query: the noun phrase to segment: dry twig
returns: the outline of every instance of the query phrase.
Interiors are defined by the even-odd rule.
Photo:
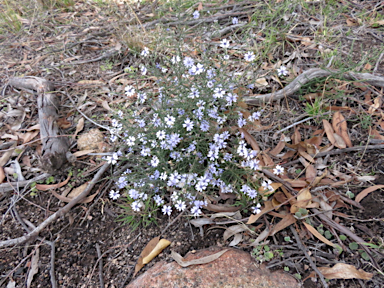
[[[0,248],[20,244],[33,238],[38,236],[39,233],[46,227],[54,221],[60,217],[64,215],[73,207],[84,199],[90,192],[96,183],[109,166],[109,163],[105,163],[98,172],[90,182],[85,190],[79,195],[62,208],[53,214],[44,221],[37,227],[28,234],[18,238],[2,241],[0,243]]]

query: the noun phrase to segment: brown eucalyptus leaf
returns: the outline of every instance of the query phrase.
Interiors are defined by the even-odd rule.
[[[143,257],[143,264],[147,264],[158,255],[167,247],[172,243],[169,240],[165,239],[161,239],[147,256]]]
[[[384,189],[384,185],[375,185],[371,187],[369,187],[363,190],[356,196],[355,201],[359,203],[360,201],[370,193],[376,190],[380,189]]]
[[[229,244],[230,247],[236,246],[238,244],[243,240],[243,234],[236,234],[235,233],[234,238]]]
[[[236,225],[228,227],[224,232],[223,237],[224,241],[227,241],[230,237],[234,235],[242,232],[245,231],[250,230],[243,224],[238,224],[240,225]]]
[[[271,231],[269,235],[272,236],[276,234],[278,232],[288,227],[296,222],[296,218],[291,214],[286,214],[283,219],[276,224]]]
[[[54,189],[62,187],[68,183],[71,177],[71,175],[69,175],[66,180],[60,183],[56,184],[48,184],[50,185],[44,184],[36,184],[35,188],[41,191],[46,191],[52,189]]]
[[[223,255],[224,253],[228,251],[228,249],[226,249],[224,250],[219,252],[208,256],[197,259],[186,261],[184,259],[181,255],[174,251],[171,251],[171,257],[182,267],[187,267],[191,265],[207,264],[217,259]]]
[[[160,240],[160,236],[153,238],[145,247],[139,256],[137,263],[135,267],[135,271],[133,277],[144,267],[143,258],[149,255],[159,242]]]
[[[252,148],[254,150],[258,152],[260,152],[260,150],[259,146],[257,142],[254,138],[246,129],[242,128],[238,128],[241,133],[243,133],[245,140]]]
[[[346,144],[344,140],[341,136],[336,133],[334,133],[335,142],[334,145],[338,148],[342,149],[346,148]]]
[[[234,212],[239,210],[242,208],[239,206],[231,206],[227,204],[214,204],[208,203],[204,208],[210,211],[215,212]]]
[[[332,122],[332,126],[337,135],[339,135],[344,141],[348,147],[352,147],[352,143],[349,137],[348,132],[347,123],[340,111],[337,111],[333,116]]]
[[[270,229],[267,227],[264,231],[259,234],[259,236],[255,239],[256,240],[249,245],[253,247],[260,245],[259,244],[259,243],[268,237]]]
[[[285,145],[285,136],[286,135],[282,134],[279,142],[274,149],[269,152],[271,155],[275,156],[277,155],[284,149]]]
[[[317,238],[321,241],[328,245],[333,246],[331,247],[335,247],[338,245],[333,243],[328,240],[317,231],[316,228],[315,228],[304,221],[302,222],[309,231]]]
[[[372,273],[365,272],[365,271],[361,269],[357,269],[352,265],[347,264],[343,263],[338,263],[332,267],[318,267],[318,269],[323,275],[326,279],[359,279],[368,280],[372,279],[373,275]],[[310,277],[314,277],[317,273],[313,272],[308,276]]]

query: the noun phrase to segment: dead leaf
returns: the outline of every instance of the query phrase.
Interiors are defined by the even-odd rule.
[[[311,196],[310,190],[308,187],[304,187],[306,188],[301,189],[298,194],[297,197],[297,202],[293,205],[292,205],[290,210],[292,214],[296,213],[299,209],[300,208],[304,208],[311,204],[312,194]]]
[[[256,214],[252,214],[249,218],[248,222],[245,224],[251,224],[255,222],[264,214],[268,212],[273,209],[273,206],[271,201],[265,201],[264,203],[264,207],[260,212]]]
[[[231,247],[233,247],[240,243],[243,239],[243,234],[239,233],[240,234],[236,234],[235,233],[234,238],[228,245]]]
[[[199,2],[197,10],[200,11],[203,9],[203,5],[202,2]]]
[[[7,163],[11,157],[13,153],[13,151],[16,149],[17,143],[16,141],[11,147],[7,149],[7,150],[2,156],[0,159],[0,167],[4,167]]]
[[[1,166],[0,167],[0,183],[3,183],[3,181],[5,178],[4,168]]]
[[[95,152],[95,150],[81,150],[83,151],[78,151],[72,154],[76,157],[79,157],[84,155],[88,155],[87,154]]]
[[[30,267],[28,274],[27,283],[27,288],[30,288],[31,286],[32,281],[35,274],[37,274],[38,270],[39,256],[39,248],[36,248],[35,253],[32,255]]]
[[[333,243],[328,240],[318,232],[315,228],[304,221],[302,222],[309,231],[317,238],[321,241],[328,245],[333,246],[331,247],[335,247],[338,245]]]
[[[88,185],[88,182],[74,189],[66,196],[60,195],[53,190],[51,192],[55,197],[64,202],[68,203],[78,196],[79,195],[85,190]],[[92,202],[95,197],[98,193],[98,190],[97,192],[87,197],[78,203],[88,203]]]
[[[304,167],[305,167],[306,179],[309,183],[313,182],[317,175],[317,171],[313,165],[309,163],[302,157],[300,157],[299,160]]]
[[[260,150],[259,146],[257,142],[254,138],[248,131],[243,128],[238,128],[238,130],[242,133],[243,133],[245,139],[248,144],[251,145],[252,149],[258,152],[260,152]]]
[[[258,237],[255,239],[256,240],[249,245],[253,247],[260,245],[259,244],[259,243],[268,237],[269,233],[269,231],[270,231],[268,227],[264,230],[264,231],[260,233]]]
[[[326,279],[355,279],[353,278],[359,279],[368,280],[372,279],[373,275],[372,273],[365,272],[364,270],[360,269],[357,270],[353,265],[351,265],[343,263],[338,263],[332,267],[318,267],[318,269],[323,275]],[[316,273],[312,272],[308,277],[315,277]]]
[[[266,82],[266,78],[263,77],[263,78],[256,79],[255,84],[255,86],[260,88],[265,87],[269,85],[267,81]]]
[[[274,149],[269,152],[271,155],[275,156],[277,155],[284,149],[285,145],[285,136],[286,135],[282,134],[279,142]]]
[[[334,145],[338,148],[342,149],[346,148],[347,145],[346,144],[342,137],[340,136],[336,133],[333,134],[335,141]]]
[[[234,212],[239,210],[242,208],[239,206],[233,206],[226,204],[219,204],[215,205],[215,204],[208,203],[204,208],[210,211],[217,212]]]
[[[334,145],[336,141],[334,135],[335,132],[334,131],[331,125],[328,120],[324,119],[323,118],[323,123],[324,129],[326,133],[328,139],[332,144],[333,145]]]
[[[41,191],[47,191],[47,190],[59,188],[67,184],[71,177],[70,175],[69,175],[66,180],[60,183],[56,184],[49,184],[51,185],[43,184],[36,184],[35,188]]]
[[[234,225],[227,228],[224,233],[223,236],[224,241],[227,241],[230,237],[234,235],[242,232],[245,231],[250,230],[243,224],[237,224],[239,225]]]
[[[228,251],[228,249],[226,249],[224,250],[219,252],[208,256],[197,259],[186,261],[181,255],[174,251],[171,251],[171,257],[182,267],[187,267],[191,265],[207,264],[217,259],[223,255],[224,253]]]
[[[269,235],[272,236],[276,234],[278,232],[288,227],[296,222],[296,218],[291,214],[286,214],[283,219],[274,226]]]
[[[359,203],[360,201],[370,193],[374,191],[379,189],[383,189],[384,187],[384,185],[374,185],[374,186],[367,188],[362,191],[356,196],[355,201]]]
[[[348,134],[348,130],[346,121],[340,111],[337,111],[333,116],[332,122],[332,126],[337,135],[341,136],[341,137],[344,141],[348,147],[352,147],[352,144]]]
[[[160,236],[153,238],[145,247],[139,256],[138,262],[137,263],[135,267],[135,271],[133,277],[141,270],[144,265],[149,263],[152,259],[158,255],[167,247],[171,244],[171,242],[165,239],[160,240]]]
[[[83,130],[84,126],[84,119],[85,118],[81,117],[76,126],[76,130],[74,134],[73,136],[72,134],[72,139],[75,139],[78,133]]]

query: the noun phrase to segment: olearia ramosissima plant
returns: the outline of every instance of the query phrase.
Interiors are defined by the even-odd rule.
[[[120,145],[119,151],[106,158],[112,165],[122,160],[130,166],[117,180],[116,185],[120,192],[115,189],[110,192],[110,197],[115,200],[122,194],[127,198],[130,217],[128,222],[132,222],[133,217],[153,217],[158,209],[164,214],[170,215],[175,210],[182,211],[190,207],[190,215],[197,216],[202,214],[202,208],[207,205],[208,196],[215,196],[219,193],[238,193],[238,199],[244,200],[255,214],[260,211],[260,197],[258,193],[259,184],[250,178],[260,169],[256,151],[250,149],[237,128],[259,119],[261,112],[255,112],[246,118],[237,103],[239,98],[235,93],[236,84],[225,72],[225,62],[220,63],[220,69],[208,58],[209,52],[202,52],[201,61],[188,56],[183,57],[181,53],[168,58],[152,54],[147,47],[140,54],[154,64],[142,66],[140,70],[143,75],[151,73],[152,78],[156,80],[150,89],[138,91],[136,87],[130,86],[125,87],[126,95],[131,98],[136,96],[137,100],[129,113],[119,110],[112,122],[112,133],[110,140]],[[249,62],[255,59],[253,52],[246,52],[244,59]],[[230,42],[225,39],[220,43],[224,51],[229,47]],[[271,188],[268,182],[262,184],[267,189]],[[228,59],[227,53],[222,59]]]

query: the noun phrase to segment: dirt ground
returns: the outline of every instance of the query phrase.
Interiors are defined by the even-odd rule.
[[[0,35],[0,83],[3,91],[0,98],[4,104],[14,107],[21,106],[25,108],[25,117],[19,129],[26,129],[38,123],[36,99],[27,92],[6,87],[9,78],[17,76],[39,76],[53,82],[60,93],[61,107],[60,116],[69,123],[64,133],[72,136],[76,128],[76,110],[65,95],[70,94],[75,100],[87,95],[82,104],[83,113],[100,117],[100,124],[108,125],[106,105],[123,101],[115,95],[119,94],[118,85],[108,82],[122,72],[123,68],[139,61],[137,56],[128,49],[138,39],[131,39],[128,44],[121,42],[123,37],[117,37],[119,29],[114,22],[130,15],[124,24],[131,22],[133,17],[127,6],[119,6],[118,12],[106,14],[96,5],[88,5],[86,1],[79,1],[76,9],[57,13],[46,11],[37,24],[32,17],[22,21],[26,31]],[[132,280],[132,271],[141,251],[151,239],[161,234],[167,226],[178,214],[156,216],[158,224],[134,231],[128,226],[115,221],[124,210],[107,197],[112,183],[107,172],[93,189],[99,192],[91,203],[77,205],[64,216],[57,219],[41,232],[38,237],[20,245],[0,248],[0,287],[6,287],[11,280],[16,282],[16,287],[25,287],[32,263],[31,256],[39,247],[38,270],[30,287],[50,287],[53,270],[59,287],[100,287],[100,275],[104,278],[105,287],[123,287]],[[312,236],[303,235],[304,242],[317,266],[331,266],[338,262],[345,262],[374,275],[371,280],[350,279],[346,280],[329,280],[329,287],[336,288],[384,287],[384,253],[384,194],[382,189],[371,193],[361,201],[362,209],[346,202],[344,208],[338,208],[337,220],[367,242],[377,245],[375,257],[379,270],[369,260],[365,260],[357,250],[351,250],[346,241],[344,252],[340,255]],[[0,193],[0,240],[3,241],[23,236],[26,232],[21,223],[20,219],[37,226],[66,204],[48,191],[39,191],[33,195],[29,189],[16,189],[9,193]],[[327,160],[339,173],[375,176],[371,182],[357,182],[335,187],[332,191],[344,195],[348,190],[357,195],[367,187],[375,185],[384,185],[384,150],[380,148],[332,155]],[[205,226],[203,238],[199,229],[189,223],[190,218],[182,215],[162,236],[172,242],[170,248],[183,255],[190,251],[217,245],[225,247],[230,241],[223,241],[223,227]],[[278,142],[274,134],[304,112],[303,100],[295,95],[267,107],[267,116],[261,121],[264,126],[274,123],[272,128],[253,135],[262,150],[275,147]],[[271,270],[290,268],[288,273],[299,274],[304,280],[312,271],[304,254],[298,247],[290,230],[286,229],[271,238],[269,246],[272,250],[283,252],[283,256],[275,256],[267,265]],[[353,29],[354,34],[335,40],[350,62],[359,63],[366,55],[362,51],[384,51],[384,32],[382,28],[375,30]],[[92,179],[97,170],[93,170],[101,161],[94,156],[84,156],[55,174],[55,183],[63,182],[71,169],[73,173],[71,187],[77,187]],[[39,140],[27,144],[20,162],[28,180],[44,172],[38,168]],[[353,146],[367,146],[371,137],[370,128],[360,125],[361,118],[351,112],[348,116],[348,125]],[[349,107],[359,112],[366,98],[357,87],[352,87],[345,98],[334,100],[332,106]],[[315,52],[302,49],[303,54],[299,68],[305,70],[319,64],[310,55]],[[142,24],[150,21],[153,6],[144,4],[140,9],[133,7]],[[160,260],[172,261],[169,248],[143,268],[140,275]],[[303,124],[298,127],[303,139],[308,139],[317,126],[312,121],[311,125]],[[1,134],[11,133],[9,118],[2,117]],[[261,224],[274,218],[266,215],[253,224],[257,234],[261,232]],[[249,246],[250,235],[244,234],[245,241],[237,247],[251,253],[253,248]],[[304,287],[322,287],[320,281],[315,282],[310,278],[303,282]],[[363,8],[364,1],[344,1],[356,10]],[[272,58],[284,57],[284,53],[293,52],[293,48],[286,47],[286,52],[278,48]],[[344,18],[331,24],[341,31],[345,28]],[[293,163],[288,170],[295,171],[303,168],[302,163]],[[375,70],[376,75],[384,75],[384,61]],[[94,124],[86,121],[83,132],[95,128]],[[4,145],[12,139],[21,143],[21,139],[5,137],[0,144]],[[372,1],[371,5],[383,13],[379,1]],[[55,252],[53,256],[51,247],[46,241],[55,241]],[[267,93],[279,86],[275,83],[262,92]],[[383,119],[379,117],[372,120],[371,128]],[[383,95],[383,89],[375,88],[375,95]],[[0,157],[10,148],[2,146]],[[99,259],[104,264],[99,272]],[[286,236],[291,237],[290,243],[285,240]],[[286,159],[286,164],[296,159]],[[110,49],[119,45],[119,50]],[[377,108],[383,113],[382,105]],[[77,151],[74,144],[71,151]]]

